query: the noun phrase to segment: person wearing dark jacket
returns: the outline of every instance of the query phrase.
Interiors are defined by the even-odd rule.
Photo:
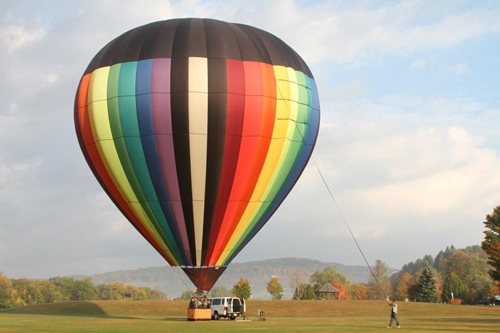
[[[192,309],[196,308],[196,302],[194,297],[192,297],[189,304],[189,308]]]

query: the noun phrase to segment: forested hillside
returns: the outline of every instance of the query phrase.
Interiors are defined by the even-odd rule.
[[[284,289],[284,299],[290,299],[292,296],[289,274],[292,269],[301,269],[306,279],[315,272],[329,266],[336,266],[338,271],[355,283],[367,283],[369,278],[369,271],[367,267],[359,266],[348,266],[332,263],[327,263],[315,260],[296,258],[281,258],[266,260],[231,264],[219,280],[216,286],[224,286],[230,290],[240,277],[244,277],[249,280],[252,290],[254,298],[267,299],[270,297],[266,290],[266,285],[273,276],[279,277]],[[130,270],[107,273],[91,276],[92,280],[95,284],[106,283],[120,281],[138,286],[145,286],[165,292],[169,298],[180,296],[182,292],[186,290],[186,286],[180,281],[180,277],[184,283],[192,289],[192,285],[179,267],[177,274],[171,266],[143,268],[135,270]]]

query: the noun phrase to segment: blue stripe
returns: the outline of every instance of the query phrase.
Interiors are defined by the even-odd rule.
[[[147,165],[153,186],[155,190],[162,212],[178,248],[183,250],[178,252],[180,252],[184,266],[188,263],[185,252],[187,250],[183,248],[179,231],[175,222],[173,213],[165,186],[163,176],[161,170],[154,133],[151,99],[151,82],[152,60],[138,61],[136,91],[137,115],[142,145]]]

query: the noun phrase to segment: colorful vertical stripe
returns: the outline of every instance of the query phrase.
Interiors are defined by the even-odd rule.
[[[172,266],[227,266],[270,218],[295,184],[310,157],[318,134],[320,113],[316,84],[306,64],[291,48],[274,36],[256,28],[206,19],[181,19],[158,22],[135,29],[117,38],[100,51],[92,61],[81,80],[75,102],[75,125],[81,148],[88,163],[100,183],[113,201],[132,224]]]

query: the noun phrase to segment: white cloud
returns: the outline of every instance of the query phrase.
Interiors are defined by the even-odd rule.
[[[9,52],[16,51],[25,47],[34,42],[41,40],[46,34],[46,30],[41,27],[37,27],[30,29],[20,24],[10,24],[12,25],[3,26],[0,30],[0,40],[2,43],[4,48]]]
[[[391,212],[390,215],[401,216],[408,214],[415,216],[432,216],[438,214],[448,214],[460,208],[465,216],[468,210],[467,205],[472,201],[488,199],[493,192],[500,198],[500,159],[495,151],[480,147],[485,138],[471,136],[463,129],[451,128],[446,131],[424,130],[401,137],[388,138],[382,141],[373,141],[362,149],[352,152],[355,154],[364,151],[372,151],[376,155],[382,145],[385,152],[390,152],[390,156],[379,155],[377,161],[384,164],[389,179],[383,185],[354,190],[350,197],[356,197],[374,210],[382,208]],[[368,159],[367,164],[372,164]]]
[[[291,44],[310,64],[324,61],[337,63],[348,62],[355,63],[364,62],[372,56],[386,53],[406,56],[414,52],[448,48],[459,44],[468,39],[490,33],[499,33],[500,24],[497,18],[499,14],[498,8],[482,8],[446,15],[439,8],[420,1],[409,1],[375,8],[367,3],[359,3],[347,8],[341,8],[334,2],[325,2],[303,9],[289,2],[275,1],[265,14],[251,20],[257,26],[266,28]],[[436,18],[431,21],[419,19],[426,16],[432,16]],[[301,22],[295,29],[287,29],[296,22]]]
[[[19,177],[24,177],[27,173],[34,172],[40,165],[42,161],[34,161],[30,163],[17,163],[9,164],[0,162],[0,183],[4,186],[8,185],[5,183],[15,184],[15,182],[19,180]],[[0,194],[8,195],[8,194],[0,189]],[[7,200],[6,196],[3,200]]]
[[[337,103],[342,103],[350,101],[354,99],[359,98],[369,93],[370,89],[364,84],[360,81],[352,81],[347,84],[341,86],[335,87],[331,87],[322,91],[322,94],[325,94],[332,102]],[[326,83],[324,86],[327,87]]]
[[[412,69],[420,69],[425,68],[427,64],[425,60],[423,59],[417,59],[410,64],[409,68]]]
[[[455,75],[460,75],[467,74],[472,72],[467,63],[459,63],[459,64],[449,67],[449,72]]]

